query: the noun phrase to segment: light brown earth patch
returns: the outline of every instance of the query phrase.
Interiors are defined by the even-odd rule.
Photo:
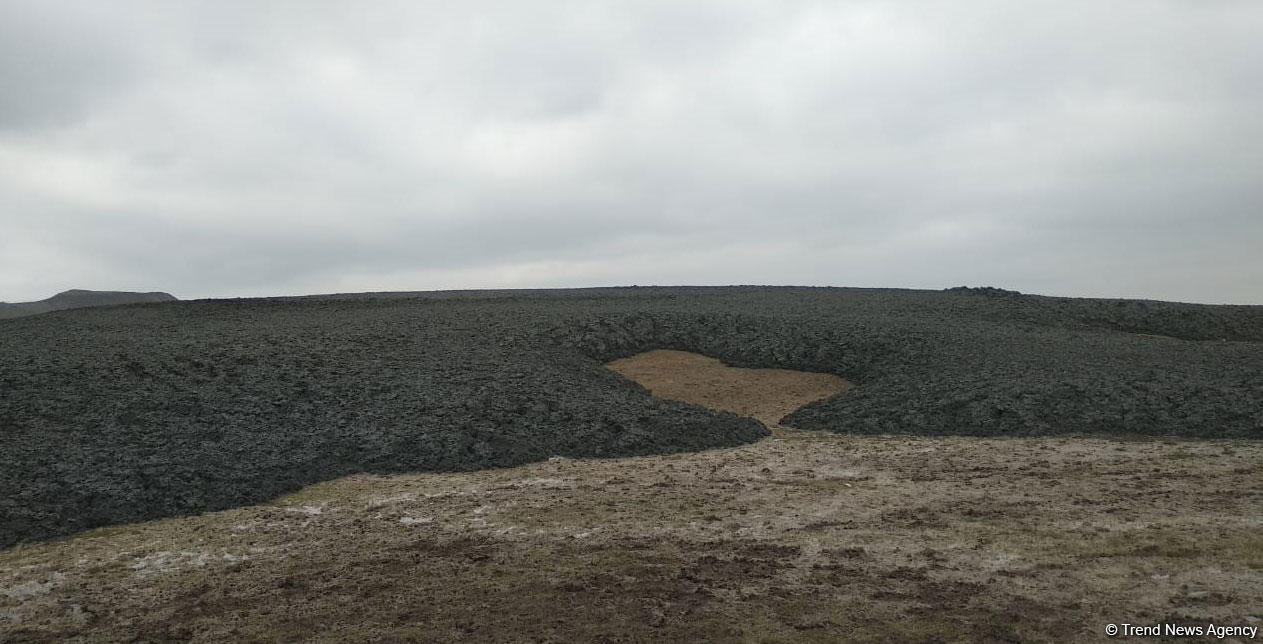
[[[781,419],[806,404],[841,393],[854,385],[835,375],[778,369],[753,369],[729,367],[716,359],[693,353],[670,350],[654,350],[609,363],[608,368],[646,387],[654,396],[686,402],[713,409],[728,411],[757,419],[770,428],[778,431]]]
[[[953,641],[1103,641],[1109,623],[1260,625],[1263,604],[1263,444],[1245,441],[852,437],[818,433],[790,433],[751,445],[691,454],[604,460],[557,459],[516,468],[468,473],[356,476],[315,485],[270,504],[90,532],[67,540],[0,551],[0,641],[716,641],[720,642]]]

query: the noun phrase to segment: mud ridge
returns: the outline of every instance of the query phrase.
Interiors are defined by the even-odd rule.
[[[660,454],[741,445],[768,435],[753,419],[650,397],[643,388],[603,368],[603,363],[653,349],[689,350],[736,366],[803,370],[829,374],[857,383],[855,390],[808,405],[783,420],[789,426],[847,433],[962,434],[997,436],[1135,434],[1192,437],[1263,438],[1263,307],[1227,307],[928,291],[737,287],[371,295],[322,298],[201,301],[63,311],[0,322],[0,547],[106,525],[259,503],[309,484],[355,473],[470,470],[516,465],[555,456],[602,457]]]

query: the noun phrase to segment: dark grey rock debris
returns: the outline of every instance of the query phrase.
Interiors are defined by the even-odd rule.
[[[450,471],[510,466],[549,458],[660,454],[744,444],[767,435],[756,421],[649,397],[641,387],[603,368],[603,362],[659,347],[699,352],[737,366],[789,368],[838,374],[860,385],[846,394],[805,407],[785,419],[790,426],[853,433],[1009,435],[1114,435],[1263,438],[1263,307],[1228,307],[1120,300],[1092,300],[932,291],[767,287],[643,288],[348,295],[323,298],[217,300],[65,311],[0,322],[0,547],[115,523],[202,512],[260,502],[309,484],[357,472]]]

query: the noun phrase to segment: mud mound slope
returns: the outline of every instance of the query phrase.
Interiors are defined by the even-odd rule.
[[[97,291],[72,289],[40,301],[17,303],[8,303],[0,302],[0,319],[20,317],[55,311],[88,307],[176,301],[176,297],[164,292],[143,292]]]
[[[1263,307],[1226,307],[891,290],[738,287],[590,289],[576,291],[439,294],[183,302],[166,306],[90,308],[0,322],[0,547],[104,525],[257,503],[308,484],[357,472],[450,471],[515,465],[554,456],[630,456],[731,446],[758,440],[768,431],[751,419],[654,398],[602,364],[653,349],[689,350],[737,367],[782,368],[831,374],[856,383],[854,390],[808,405],[784,419],[787,426],[854,433],[1021,435],[1058,434],[1131,434],[1263,437]]]

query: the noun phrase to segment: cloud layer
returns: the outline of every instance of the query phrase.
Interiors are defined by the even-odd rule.
[[[1031,2],[414,3],[70,2],[0,2],[0,300],[40,299],[65,288],[164,290],[190,297],[454,288],[743,283],[918,287],[989,284],[1042,293],[1263,304],[1263,44],[1263,4],[1245,1]]]

